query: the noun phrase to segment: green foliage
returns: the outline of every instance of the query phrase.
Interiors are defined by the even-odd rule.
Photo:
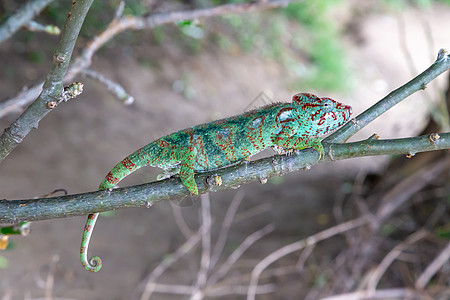
[[[290,4],[287,8],[273,12],[260,12],[237,15],[226,15],[222,17],[223,24],[218,31],[211,34],[216,43],[224,50],[234,52],[238,48],[245,52],[257,53],[266,59],[271,59],[279,61],[293,74],[299,79],[295,83],[296,88],[310,88],[326,90],[342,90],[349,87],[349,72],[344,52],[340,43],[339,32],[335,29],[336,25],[328,14],[330,9],[341,1],[332,1],[318,0]]]
[[[8,259],[3,256],[0,256],[0,269],[4,269],[8,267]]]
[[[292,3],[283,9],[255,12],[204,19],[199,20],[189,20],[178,22],[173,26],[161,26],[152,30],[153,44],[173,43],[193,54],[199,54],[205,46],[217,45],[221,49],[234,55],[241,52],[259,55],[265,59],[278,61],[297,79],[293,83],[297,89],[343,90],[349,86],[349,73],[344,52],[340,42],[340,37],[334,21],[328,14],[342,1],[338,0],[317,0]],[[85,39],[91,39],[105,28],[114,16],[121,0],[108,0],[106,1],[94,1],[82,28],[81,37]],[[53,1],[36,20],[44,24],[54,24],[62,29],[71,5],[71,0]],[[142,15],[148,12],[150,8],[148,3],[142,0],[127,0],[125,6],[123,15]],[[124,44],[141,43],[143,32],[128,32],[127,34],[117,36],[107,47],[114,47]],[[192,8],[250,1],[236,0],[200,0],[192,2]],[[22,36],[27,40],[34,40],[37,33],[24,31]],[[28,57],[35,62],[41,61],[41,57],[32,52]]]
[[[396,232],[396,227],[394,225],[390,224],[383,224],[380,229],[380,234],[381,234],[385,236],[390,236]]]
[[[349,72],[343,49],[340,43],[340,36],[336,29],[336,25],[327,13],[341,1],[336,0],[332,1],[322,0],[293,3],[283,10],[286,16],[297,21],[302,25],[306,27],[307,32],[301,35],[295,35],[295,43],[298,51],[304,51],[309,57],[311,64],[302,79],[304,86],[310,86],[316,89],[327,90],[338,90],[347,88],[349,84],[348,79]]]
[[[423,8],[427,8],[431,7],[434,3],[441,3],[446,5],[450,5],[450,0],[384,0],[383,2],[390,8],[394,10],[400,11],[404,9],[409,6],[416,6],[423,9]]]
[[[32,51],[27,54],[29,60],[34,63],[42,63],[44,60],[44,56],[42,52],[38,51]]]
[[[97,34],[100,30],[104,29],[114,16],[117,9],[121,1],[119,0],[108,0],[106,1],[94,1],[92,4],[84,22],[80,36],[91,38]],[[50,22],[55,24],[61,28],[64,24],[71,6],[71,0],[62,0],[58,1],[53,1],[43,12],[42,17],[45,18],[46,22]],[[126,15],[135,15],[140,16],[147,12],[143,0],[127,0],[125,6],[123,14]]]
[[[450,224],[447,224],[443,226],[436,229],[435,233],[437,237],[450,240]]]

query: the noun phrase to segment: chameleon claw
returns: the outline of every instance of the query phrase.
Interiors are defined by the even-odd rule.
[[[315,142],[312,146],[312,148],[313,148],[319,153],[319,157],[318,160],[320,160],[325,156],[325,152],[322,144],[321,141],[319,141]]]

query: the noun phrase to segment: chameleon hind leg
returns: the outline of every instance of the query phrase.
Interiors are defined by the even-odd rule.
[[[87,252],[90,239],[92,235],[95,224],[98,217],[99,213],[92,213],[94,214],[89,214],[83,233],[80,250],[80,258],[81,262],[85,269],[91,272],[97,272],[101,269],[102,265],[101,259],[97,256],[88,259]]]

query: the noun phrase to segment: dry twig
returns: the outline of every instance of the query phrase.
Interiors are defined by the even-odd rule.
[[[138,30],[151,29],[158,25],[169,24],[179,21],[218,16],[228,14],[237,14],[251,11],[282,7],[296,0],[273,0],[271,1],[258,1],[247,3],[242,3],[228,4],[207,8],[165,13],[155,14],[146,17],[128,16],[119,17],[123,10],[123,6],[119,4],[115,17],[103,32],[91,40],[83,50],[81,55],[74,59],[72,65],[68,71],[64,81],[66,83],[72,81],[84,70],[88,69],[91,64],[94,54],[105,44],[119,33],[129,30]],[[13,98],[3,101],[0,105],[0,118],[11,112],[17,111],[38,97],[43,83],[40,83],[32,87],[25,89]]]
[[[247,300],[255,300],[256,288],[258,284],[259,278],[263,271],[276,261],[287,255],[305,248],[305,247],[314,245],[321,241],[342,233],[364,225],[368,223],[368,219],[364,216],[356,219],[345,222],[332,227],[294,243],[289,244],[273,252],[258,263],[254,268],[252,272],[247,295]]]
[[[6,40],[12,36],[15,32],[28,23],[54,0],[35,0],[33,1],[29,1],[22,6],[16,13],[8,18],[4,23],[0,25],[0,43]]]
[[[450,241],[446,246],[440,253],[427,267],[415,282],[415,287],[418,289],[424,289],[425,287],[438,270],[444,266],[449,261],[450,257]]]

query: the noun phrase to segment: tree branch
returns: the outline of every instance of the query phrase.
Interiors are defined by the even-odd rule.
[[[33,221],[84,215],[90,213],[108,211],[128,207],[149,207],[163,200],[189,196],[188,192],[181,182],[179,178],[171,178],[166,180],[116,189],[112,191],[101,191],[57,197],[11,201],[5,200],[0,200],[0,223],[16,223],[24,221]],[[199,174],[195,177],[200,193],[236,188],[243,184],[285,174],[302,169],[317,163],[318,153],[311,149],[304,149],[297,155],[278,155],[251,162],[238,164],[222,169]],[[330,144],[324,146],[327,154],[321,161],[332,161],[365,156],[403,154],[407,151],[417,153],[426,151],[450,149],[450,133],[444,133],[435,141],[431,141],[429,135],[410,138],[383,140],[371,139],[359,142],[340,144]],[[208,178],[220,174],[223,184],[219,186],[210,186],[206,184]]]
[[[106,77],[100,73],[92,70],[86,69],[81,71],[82,74],[86,76],[96,80],[105,85],[107,89],[126,105],[131,105],[134,101],[134,97],[127,93],[125,89],[118,83],[117,83]]]
[[[32,20],[36,16],[46,7],[54,0],[35,0],[33,1],[29,1],[18,10],[17,13],[9,17],[0,27],[0,43],[12,36],[15,32]]]
[[[72,54],[77,38],[85,17],[93,0],[80,0],[74,1],[73,5],[63,29],[60,40],[55,50],[52,69],[48,74],[41,93],[37,99],[31,104],[21,116],[6,129],[0,138],[0,162],[18,145],[33,128],[37,128],[39,121],[43,118],[60,102],[64,100],[62,96],[63,92],[63,80],[67,72]]]
[[[71,81],[82,71],[88,68],[91,64],[92,58],[96,51],[115,36],[120,33],[127,30],[137,30],[150,29],[156,26],[171,23],[178,21],[217,16],[227,14],[236,14],[245,12],[286,6],[296,0],[274,0],[272,1],[257,1],[249,3],[241,3],[220,5],[215,7],[157,14],[150,15],[146,17],[126,16],[120,18],[120,14],[116,14],[116,16],[104,31],[90,41],[82,52],[82,54],[75,59],[65,78],[66,83]],[[43,82],[21,92],[15,97],[0,103],[0,118],[11,112],[16,111],[29,103],[39,95]]]
[[[38,31],[45,32],[52,35],[59,35],[61,31],[60,31],[59,27],[58,27],[54,25],[43,25],[39,23],[34,21],[30,21],[24,26],[30,31]]]
[[[323,141],[333,143],[340,143],[344,142],[360,130],[382,114],[409,96],[418,91],[426,88],[426,85],[438,76],[450,68],[450,56],[446,49],[441,49],[438,54],[436,61],[427,69],[423,72],[404,85],[393,91],[385,97],[355,118],[346,124],[337,131],[329,136]]]

